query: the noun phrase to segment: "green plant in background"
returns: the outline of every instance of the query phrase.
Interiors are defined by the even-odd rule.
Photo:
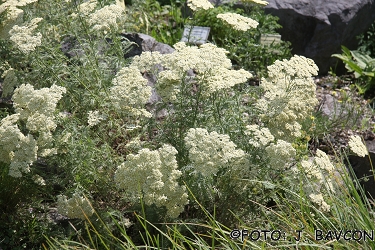
[[[359,41],[358,46],[358,50],[374,58],[375,58],[375,44],[374,40],[375,36],[375,21],[369,28],[367,31],[357,37],[357,38]]]
[[[127,6],[128,20],[126,32],[138,32],[147,34],[155,38],[157,41],[171,45],[175,44],[180,40],[182,36],[185,19],[182,14],[181,9],[182,4],[178,1],[171,1],[167,4],[161,5],[158,1],[150,0],[143,1],[139,0],[137,1],[133,1],[132,5]]]
[[[354,73],[355,78],[359,80],[359,84],[356,84],[360,94],[370,95],[371,96],[373,95],[373,91],[375,87],[375,59],[369,56],[364,53],[357,50],[351,51],[343,45],[342,48],[343,54],[333,54],[332,56],[338,58],[344,62],[346,67],[348,71]]]
[[[267,15],[261,7],[255,5],[247,6],[246,11],[239,9],[233,9],[233,7],[224,5],[211,9],[197,11],[193,18],[194,25],[210,27],[211,29],[210,33],[211,41],[219,46],[224,48],[230,52],[228,56],[233,62],[234,65],[239,65],[245,69],[255,72],[257,77],[265,76],[266,71],[266,67],[278,59],[290,58],[291,54],[288,42],[273,43],[269,45],[261,44],[261,36],[267,34],[277,34],[277,29],[282,28],[277,22],[278,18],[271,15]],[[237,13],[253,19],[258,22],[256,29],[250,29],[246,31],[235,30],[216,16],[229,12]]]
[[[229,57],[232,61],[235,67],[240,67],[253,72],[259,77],[265,74],[267,65],[272,64],[275,60],[280,59],[289,58],[291,55],[289,43],[283,41],[270,44],[261,44],[261,36],[267,34],[277,34],[277,30],[282,27],[277,22],[278,18],[271,15],[265,14],[263,9],[258,4],[252,3],[245,4],[245,10],[240,9],[236,9],[231,5],[225,5],[213,8],[208,8],[209,5],[201,7],[199,4],[195,6],[194,1],[190,4],[194,10],[189,12],[192,17],[184,18],[183,12],[187,12],[183,1],[169,1],[162,6],[156,1],[151,1],[150,0],[135,3],[127,10],[131,18],[129,18],[128,30],[145,33],[155,37],[158,41],[172,45],[181,39],[184,25],[203,26],[211,28],[209,41],[229,51]],[[244,32],[235,30],[229,25],[225,24],[223,20],[217,18],[217,14],[224,14],[229,12],[239,14],[249,17],[257,21],[259,24],[256,29],[251,29]]]

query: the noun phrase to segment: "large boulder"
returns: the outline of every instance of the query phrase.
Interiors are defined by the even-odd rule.
[[[140,33],[123,33],[125,34],[120,34],[131,42],[133,42],[133,44],[130,49],[125,55],[125,57],[132,57],[136,55],[140,55],[143,51],[151,51],[149,52],[157,51],[161,53],[162,54],[166,54],[173,53],[174,49],[170,46],[166,44],[161,43],[157,41],[152,37],[148,35]]]
[[[325,74],[329,71],[330,67],[334,68],[338,60],[330,56],[335,53],[341,53],[341,44],[351,49],[356,49],[357,43],[356,36],[366,31],[375,20],[375,1],[371,0],[271,0],[266,0],[270,3],[265,8],[265,12],[279,17],[279,22],[283,27],[280,31],[283,40],[291,41],[292,45],[292,52],[313,59],[320,69],[319,74]]]

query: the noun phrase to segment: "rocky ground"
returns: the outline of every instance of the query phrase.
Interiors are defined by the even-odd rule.
[[[362,136],[365,141],[373,141],[375,137],[373,130],[375,127],[375,113],[373,105],[369,100],[365,100],[353,87],[353,78],[349,76],[334,77],[332,76],[316,77],[315,82],[317,87],[316,94],[320,104],[316,107],[316,111],[320,111],[324,116],[328,118],[327,127],[327,132],[330,131],[326,136],[314,142],[312,146],[317,147],[329,153],[333,153],[333,149],[340,151],[342,148],[346,148],[350,136],[356,134]]]

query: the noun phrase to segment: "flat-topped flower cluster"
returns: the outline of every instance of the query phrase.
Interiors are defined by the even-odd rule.
[[[296,138],[301,136],[301,124],[311,113],[318,101],[315,95],[315,83],[311,77],[318,74],[318,68],[312,60],[301,56],[294,56],[289,60],[277,61],[272,65],[268,67],[268,77],[261,80],[260,86],[265,92],[263,97],[257,101],[256,106],[259,110],[261,120],[270,131],[276,138],[288,141],[292,141]]]
[[[163,145],[160,149],[152,151],[146,148],[139,151],[137,155],[131,154],[127,156],[127,160],[118,167],[114,179],[115,182],[120,189],[124,190],[129,199],[138,202],[141,196],[146,205],[154,204],[159,207],[164,206],[167,210],[167,214],[172,218],[176,217],[184,210],[184,206],[188,203],[187,195],[185,186],[180,186],[177,181],[182,173],[178,169],[176,158],[177,150],[173,147],[169,145]]]
[[[242,158],[245,157],[245,152],[240,149],[236,149],[237,146],[231,141],[228,135],[218,133],[214,131],[210,133],[205,129],[201,128],[197,128],[195,129],[191,128],[184,139],[189,151],[189,157],[196,172],[201,174],[206,177],[215,176],[220,169],[221,168],[227,166],[234,167],[237,163],[242,162]]]
[[[5,0],[0,6],[0,14],[6,11],[7,11],[7,14],[5,20],[4,19],[2,23],[0,23],[0,39],[5,39],[9,38],[9,32],[12,28],[13,26],[22,24],[23,22],[24,11],[20,8],[17,8],[39,1],[37,0]]]
[[[44,19],[40,18],[34,18],[28,23],[23,26],[14,25],[9,32],[10,38],[11,41],[14,42],[21,51],[26,54],[30,53],[30,52],[35,50],[36,47],[41,45],[42,35],[43,34],[39,33],[33,34],[35,29],[37,28],[37,24]]]
[[[215,7],[207,0],[189,0],[187,3],[188,6],[191,10],[196,11],[202,9],[207,10]]]
[[[355,136],[351,136],[348,143],[350,150],[358,156],[363,157],[364,157],[369,154],[365,144],[363,144],[361,137],[357,135],[353,135]]]
[[[37,158],[37,156],[47,156],[56,153],[56,149],[52,147],[53,138],[51,133],[56,129],[56,124],[54,120],[54,113],[57,103],[66,91],[64,87],[53,85],[49,88],[43,88],[39,90],[34,90],[34,87],[28,84],[24,84],[15,90],[12,98],[14,103],[16,114],[11,115],[1,120],[0,127],[0,161],[10,164],[9,169],[9,174],[14,177],[22,177],[22,173],[26,173],[30,172],[30,166]],[[25,135],[16,124],[20,121],[24,122],[30,134]]]
[[[68,197],[64,195],[59,195],[57,201],[57,205],[58,211],[59,213],[68,217],[72,219],[77,218],[82,219],[86,219],[86,218],[91,216],[94,212],[94,210],[87,198],[82,196],[78,193],[74,193],[71,198],[68,199]]]
[[[76,18],[80,15],[86,18],[91,30],[94,31],[102,31],[106,33],[112,30],[118,30],[122,25],[125,21],[125,11],[121,4],[115,4],[107,5],[101,8],[97,9],[100,3],[96,0],[90,0],[77,6],[77,12],[71,14],[71,17]]]
[[[116,75],[116,77],[112,80],[113,85],[110,89],[110,98],[114,106],[118,111],[127,113],[131,115],[139,116],[152,117],[151,113],[144,109],[144,106],[149,99],[151,95],[151,87],[147,85],[147,80],[143,78],[139,70],[133,66],[122,68]]]
[[[221,14],[218,14],[217,17],[218,18],[223,20],[230,25],[236,30],[245,31],[249,30],[251,28],[255,28],[257,27],[259,23],[256,21],[250,18],[242,16],[242,15],[235,13],[225,13]]]
[[[140,55],[135,57],[131,65],[143,72],[147,72],[155,75],[158,81],[156,87],[158,92],[165,102],[171,101],[172,102],[176,100],[182,84],[193,83],[195,82],[201,84],[201,94],[206,97],[217,91],[230,88],[237,84],[244,82],[252,76],[250,73],[242,69],[237,71],[231,69],[232,64],[226,55],[227,51],[212,44],[204,44],[199,47],[193,46],[187,46],[185,43],[181,42],[174,45],[175,50],[173,53],[163,55],[158,52],[145,52]],[[157,65],[161,66],[166,70],[160,71]],[[189,74],[189,70],[194,70],[195,74]]]

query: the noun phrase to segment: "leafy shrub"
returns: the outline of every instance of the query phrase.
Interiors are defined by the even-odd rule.
[[[368,55],[373,58],[375,58],[375,44],[374,40],[375,36],[375,21],[369,28],[369,29],[362,34],[357,37],[358,41],[359,39],[359,44],[358,50]]]
[[[198,11],[193,17],[193,25],[211,27],[210,35],[211,39],[210,40],[219,46],[224,48],[230,52],[229,57],[235,65],[242,67],[255,73],[258,77],[263,76],[266,72],[266,67],[271,64],[276,60],[280,60],[291,56],[290,44],[283,41],[269,45],[265,45],[261,44],[261,36],[267,34],[277,34],[277,30],[282,27],[277,22],[278,18],[269,14],[265,14],[263,8],[254,6],[246,11],[239,9],[233,9],[232,7],[223,5],[212,9]],[[250,29],[245,32],[235,30],[229,26],[224,24],[223,21],[217,18],[217,14],[222,14],[227,12],[234,12],[256,20],[259,24],[256,29]]]
[[[172,45],[179,41],[182,38],[184,18],[181,11],[181,4],[174,1],[168,3],[164,2],[164,4],[159,3],[159,1],[149,0],[144,1],[138,0],[128,7],[128,17],[127,32],[133,31],[147,34],[153,37],[160,42]]]
[[[353,72],[355,77],[359,80],[359,84],[356,85],[358,89],[360,94],[365,94],[366,96],[373,95],[373,91],[375,87],[375,59],[369,56],[364,53],[357,50],[351,51],[344,46],[342,47],[343,54],[335,54],[331,55],[340,59],[345,63],[345,66],[349,72]]]

